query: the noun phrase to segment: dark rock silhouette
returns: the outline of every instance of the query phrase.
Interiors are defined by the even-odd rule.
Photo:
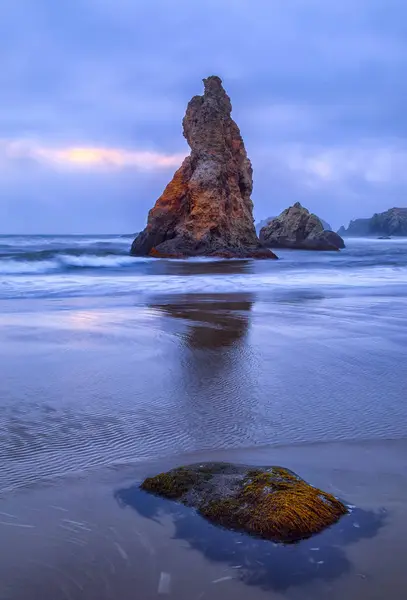
[[[131,254],[170,258],[202,255],[229,258],[240,257],[277,258],[271,251],[261,246],[256,234],[253,219],[253,204],[251,198],[253,184],[251,163],[247,156],[243,141],[238,127],[231,117],[232,105],[219,77],[212,76],[204,80],[204,96],[194,96],[189,103],[183,122],[183,131],[192,153],[187,157],[149,213],[147,226],[132,243]]]
[[[256,227],[256,233],[259,235],[262,228],[269,224],[274,218],[277,218],[274,215],[273,217],[269,217],[257,223],[255,227]]]
[[[396,207],[381,213],[376,213],[370,218],[351,220],[347,229],[343,225],[338,231],[339,235],[347,237],[357,237],[378,236],[385,239],[391,236],[407,236],[407,208],[396,208]]]
[[[330,224],[326,221],[320,218],[320,220],[323,226],[324,230],[328,231],[332,231],[332,228]]]

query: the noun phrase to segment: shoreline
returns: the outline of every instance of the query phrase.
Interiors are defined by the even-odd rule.
[[[291,466],[283,463],[280,465],[295,470],[303,467],[324,469],[323,450],[327,450],[328,454],[337,451],[335,468],[352,471],[355,469],[354,450],[364,453],[377,452],[378,463],[371,467],[376,471],[381,463],[389,469],[389,473],[393,472],[400,473],[398,463],[391,462],[385,464],[385,456],[395,448],[402,457],[404,450],[407,457],[407,435],[399,437],[355,439],[356,438],[319,441],[315,441],[253,445],[214,449],[205,448],[189,451],[144,457],[137,460],[117,460],[73,471],[67,471],[46,476],[8,488],[0,488],[0,502],[8,495],[51,485],[89,478],[103,477],[108,474],[120,471],[124,474],[128,471],[145,474],[168,470],[177,466],[185,464],[191,464],[202,461],[238,462],[260,464],[259,459],[263,456],[266,463],[271,455],[292,461]],[[404,460],[400,466],[405,467]]]
[[[371,600],[383,598],[385,589],[392,598],[401,599],[407,583],[404,565],[392,557],[405,555],[407,548],[405,532],[407,517],[407,473],[404,466],[407,446],[407,439],[386,441],[325,443],[190,453],[127,465],[117,465],[76,476],[62,477],[18,490],[0,498],[0,551],[3,558],[0,565],[0,597],[23,600],[39,597],[43,600],[134,599],[135,587],[144,599],[162,598],[162,580],[170,581],[167,597],[182,600],[192,598],[255,598],[325,599]],[[182,464],[208,460],[220,460],[253,464],[277,464],[292,469],[310,483],[342,498],[356,508],[356,512],[329,530],[295,546],[281,547],[209,525],[194,513],[167,501],[158,501],[149,495],[139,496],[138,483],[146,476]]]

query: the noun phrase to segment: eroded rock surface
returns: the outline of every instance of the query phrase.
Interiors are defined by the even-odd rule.
[[[184,135],[191,149],[191,154],[187,157],[149,213],[147,225],[134,241],[131,250],[133,255],[173,258],[204,255],[229,258],[240,257],[277,258],[270,250],[262,247],[256,234],[253,218],[253,204],[251,198],[253,184],[251,163],[247,156],[243,141],[238,127],[231,117],[231,103],[219,77],[213,76],[204,80],[204,96],[196,96],[189,102],[183,122]]]
[[[326,231],[320,219],[315,215],[311,213],[298,202],[285,210],[277,217],[273,219],[264,227],[260,230],[260,241],[265,245],[272,248],[285,248],[315,250],[338,250],[345,247],[343,239],[336,233],[332,231]]]

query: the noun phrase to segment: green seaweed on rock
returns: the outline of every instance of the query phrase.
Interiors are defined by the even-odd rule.
[[[211,471],[203,469],[181,467],[165,473],[161,473],[153,477],[145,479],[141,486],[142,490],[173,500],[179,500],[194,487],[198,487],[212,478],[213,474]]]

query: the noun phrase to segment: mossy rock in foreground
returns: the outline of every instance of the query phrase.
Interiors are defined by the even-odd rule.
[[[346,506],[332,495],[310,485],[290,470],[279,467],[253,467],[228,463],[204,463],[181,467],[146,479],[140,486],[145,491],[196,508],[200,514],[213,523],[269,540],[286,543],[298,541],[318,533],[338,521],[340,517],[348,512]]]

